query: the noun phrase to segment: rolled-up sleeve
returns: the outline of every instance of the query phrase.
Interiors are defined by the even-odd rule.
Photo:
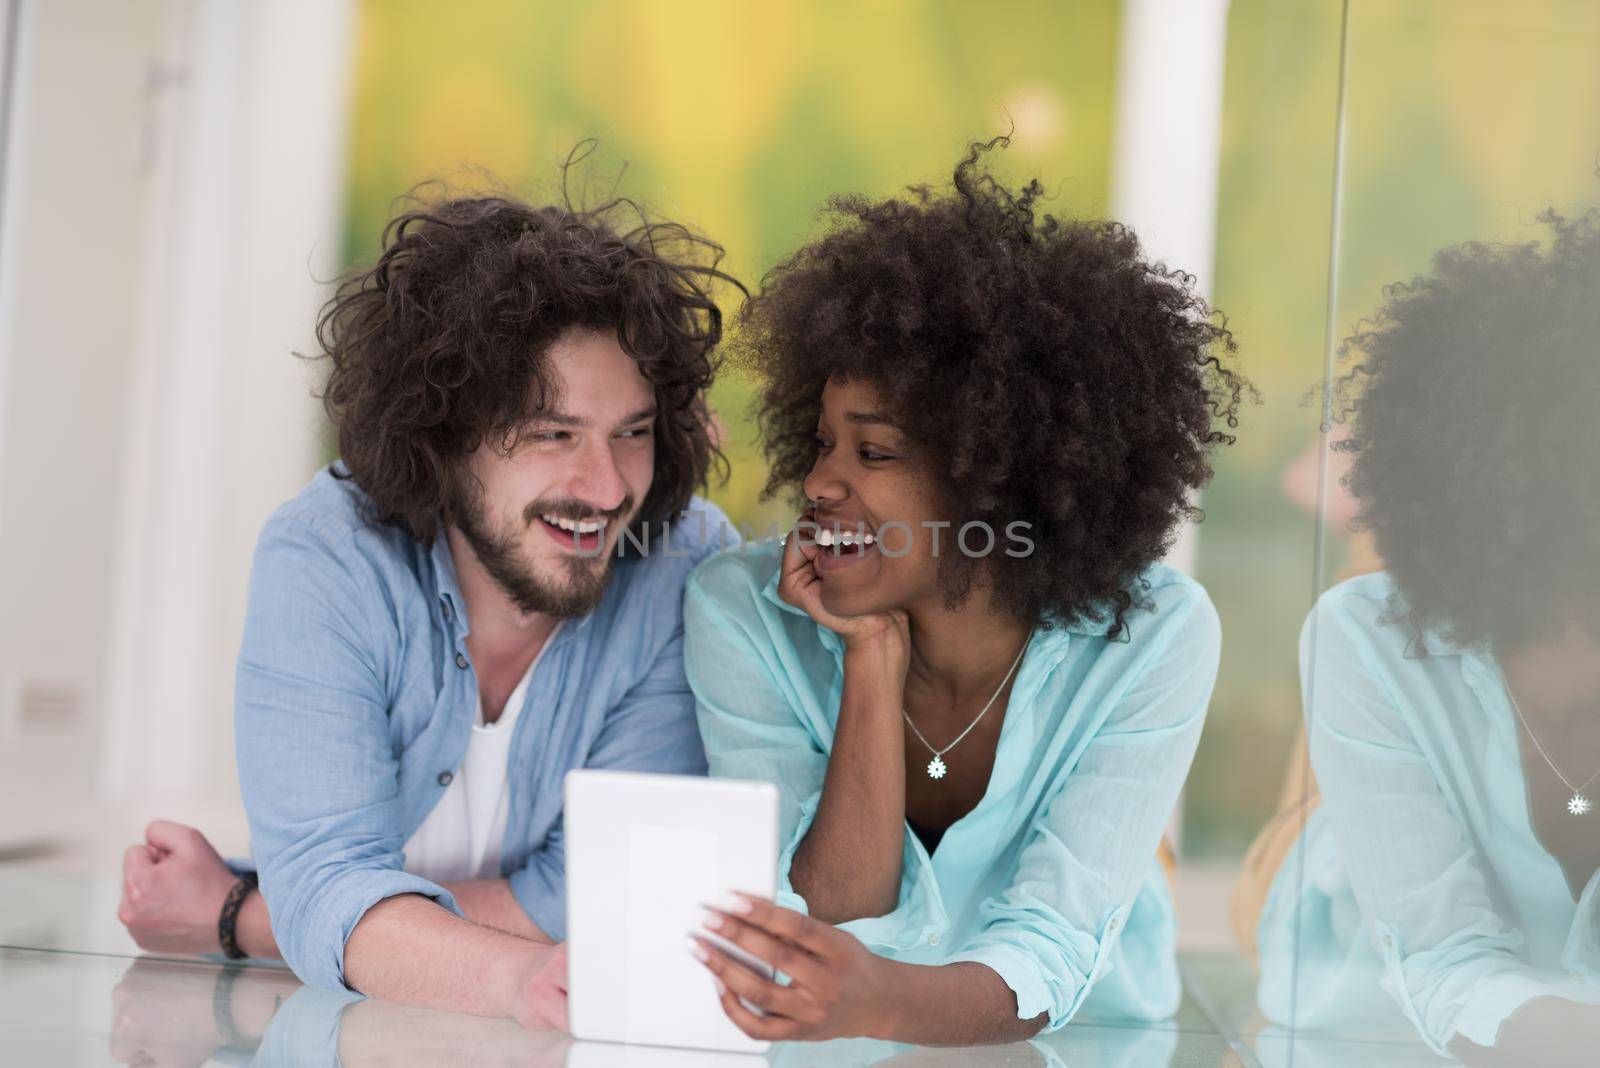
[[[276,940],[286,962],[303,981],[329,990],[344,990],[344,944],[368,908],[387,897],[411,893],[426,895],[459,914],[454,898],[441,886],[403,871],[403,813],[394,745],[389,735],[383,668],[372,648],[383,626],[393,627],[367,563],[347,532],[325,533],[305,520],[273,519],[263,531],[255,554],[243,642],[236,675],[236,750],[241,786],[252,837],[252,850]]]
[[[1354,893],[1385,961],[1381,983],[1431,1047],[1443,1056],[1456,1034],[1482,1046],[1494,1046],[1502,1022],[1527,1000],[1551,989],[1520,960],[1523,935],[1496,910],[1473,844],[1447,801],[1403,709],[1403,699],[1387,685],[1359,622],[1336,600],[1325,596],[1301,630],[1300,659],[1310,751],[1326,814]]]
[[[1144,639],[1147,651],[1140,661],[1127,665],[1105,691],[1106,714],[1033,826],[1020,855],[1016,876],[1005,890],[980,905],[981,931],[950,958],[986,964],[1015,992],[1018,1018],[1030,1019],[1047,1012],[1046,1031],[1060,1028],[1078,1011],[1096,980],[1104,973],[1135,900],[1151,873],[1156,851],[1195,752],[1216,675],[1220,650],[1220,624],[1208,598],[1196,588],[1188,598],[1169,602],[1142,622],[1156,631]]]

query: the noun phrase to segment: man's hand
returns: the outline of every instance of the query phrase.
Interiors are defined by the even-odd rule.
[[[890,1004],[893,985],[882,972],[885,963],[851,935],[803,914],[776,906],[765,899],[740,895],[727,909],[709,909],[706,927],[792,979],[788,987],[761,977],[726,954],[708,939],[695,938],[696,956],[716,978],[724,1013],[746,1034],[760,1040],[812,1040],[845,1037],[888,1037],[895,1029],[895,1016]],[[745,1006],[746,1002],[762,1011],[759,1015]]]
[[[237,879],[198,829],[159,819],[146,827],[146,842],[131,846],[124,854],[122,897],[116,914],[140,948],[150,952],[196,954],[218,951],[217,921],[226,895]]]
[[[227,1039],[218,1033],[213,1002],[215,981],[204,971],[190,968],[177,975],[162,973],[160,965],[143,958],[135,960],[112,991],[112,1015],[109,1055],[116,1063],[155,1068],[196,1068],[209,1062]]]
[[[526,967],[521,972],[515,985],[514,998],[508,1015],[527,1028],[537,1030],[552,1029],[564,1032],[568,1030],[567,949],[565,942],[552,946],[539,946],[536,952],[529,953]]]
[[[259,1041],[279,1006],[302,986],[289,970],[274,968],[249,968],[231,972],[171,966],[148,957],[134,960],[112,991],[112,1018],[109,1051],[112,1061],[149,1068],[184,1068],[215,1063],[216,1052],[233,1040]],[[228,1035],[218,1029],[218,1018],[231,1019],[235,1031]]]

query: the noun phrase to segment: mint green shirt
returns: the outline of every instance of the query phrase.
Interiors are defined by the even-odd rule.
[[[910,964],[983,963],[1013,989],[1023,1020],[1048,1011],[1051,1031],[1082,1011],[1097,1017],[1149,1020],[1169,1016],[1180,1003],[1173,903],[1156,852],[1196,748],[1217,668],[1221,627],[1207,595],[1193,580],[1157,564],[1146,573],[1153,610],[1130,610],[1127,640],[1106,641],[1103,627],[1038,629],[1029,641],[1005,712],[989,787],[976,808],[949,828],[932,857],[907,826],[898,906],[890,913],[840,925],[875,952]],[[712,776],[772,781],[781,791],[779,904],[806,911],[787,874],[820,800],[843,684],[843,642],[777,595],[779,545],[768,542],[723,552],[702,564],[690,578],[685,601],[685,660]]]
[[[1600,874],[1592,877],[1575,903],[1560,865],[1538,842],[1530,822],[1516,721],[1496,659],[1487,651],[1458,646],[1433,633],[1417,643],[1411,623],[1390,618],[1405,611],[1386,572],[1351,579],[1324,593],[1300,633],[1300,665],[1309,750],[1322,801],[1274,880],[1258,931],[1261,962],[1260,1006],[1269,1019],[1303,1028],[1377,1034],[1397,1027],[1413,1031],[1441,1054],[1457,1034],[1481,1046],[1494,1046],[1501,1024],[1527,1000],[1544,994],[1589,1003],[1600,999]]]

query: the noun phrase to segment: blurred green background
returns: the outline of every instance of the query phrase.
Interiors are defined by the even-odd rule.
[[[598,137],[601,149],[581,168],[596,196],[615,189],[712,236],[729,250],[728,267],[749,283],[819,228],[819,204],[833,191],[889,194],[911,182],[944,180],[968,141],[1017,127],[997,170],[1014,178],[1041,177],[1059,214],[1108,214],[1120,4],[1114,0],[1015,2],[606,0],[578,5],[546,0],[456,0],[447,10],[422,0],[366,0],[362,9],[345,246],[351,261],[369,260],[396,198],[424,178],[472,188],[486,171],[531,200],[554,198],[559,163],[580,139]],[[1348,33],[1344,168],[1336,178],[1342,4],[1332,0],[1233,0],[1228,28],[1214,303],[1228,314],[1246,371],[1262,390],[1205,496],[1197,569],[1224,619],[1224,665],[1183,808],[1185,858],[1236,858],[1272,810],[1299,715],[1295,635],[1316,591],[1346,568],[1346,532],[1330,524],[1324,569],[1314,568],[1318,519],[1286,493],[1285,470],[1317,445],[1318,405],[1306,395],[1323,377],[1333,206],[1340,190],[1334,329],[1339,336],[1378,304],[1381,286],[1424,270],[1436,249],[1469,238],[1526,239],[1541,207],[1592,201],[1600,119],[1599,11],[1584,0],[1352,0]],[[763,527],[787,514],[756,499],[765,474],[747,415],[752,384],[724,375],[712,398],[729,431],[730,480],[711,494],[735,520]]]

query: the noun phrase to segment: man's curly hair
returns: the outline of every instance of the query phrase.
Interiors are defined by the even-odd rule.
[[[968,596],[979,567],[988,567],[995,605],[1034,626],[1108,624],[1107,637],[1121,635],[1127,610],[1139,603],[1138,575],[1171,547],[1181,520],[1200,517],[1189,496],[1211,477],[1210,451],[1234,438],[1212,426],[1215,419],[1234,427],[1245,380],[1222,363],[1236,348],[1226,325],[1194,290],[1193,278],[1143,258],[1135,235],[1120,223],[1036,215],[1039,181],[1011,193],[979,166],[983,154],[1008,138],[972,144],[946,192],[918,186],[885,201],[842,195],[828,202],[834,225],[767,275],[761,291],[742,311],[732,349],[765,380],[757,408],[771,469],[765,497],[799,486],[817,458],[815,434],[826,382],[860,380],[872,385],[934,480],[940,508],[953,524],[1030,522],[1035,550],[1027,557],[943,555],[939,575],[946,602],[954,608]]]
[[[316,330],[322,355],[331,365],[322,396],[348,474],[372,501],[375,520],[399,527],[424,545],[465,506],[463,461],[482,442],[511,450],[531,415],[557,397],[546,359],[549,345],[570,327],[612,330],[653,387],[658,407],[654,477],[637,522],[658,523],[676,518],[722,457],[708,433],[705,393],[713,378],[723,319],[709,289],[720,280],[744,288],[718,268],[723,248],[677,224],[645,221],[635,204],[619,199],[588,211],[566,206],[535,207],[503,195],[448,198],[429,203],[417,204],[387,224],[376,263],[346,278],[322,311]],[[638,221],[627,231],[613,223],[624,214]]]
[[[1354,527],[1370,531],[1418,638],[1431,630],[1456,643],[1511,649],[1549,635],[1563,617],[1581,618],[1600,635],[1600,429],[1600,221],[1594,212],[1573,220],[1549,210],[1539,217],[1552,240],[1508,245],[1468,243],[1439,252],[1428,275],[1386,287],[1384,304],[1344,342],[1340,355],[1351,364],[1334,384],[1337,415],[1352,422],[1348,440],[1335,446],[1353,455],[1346,484],[1361,506]]]

